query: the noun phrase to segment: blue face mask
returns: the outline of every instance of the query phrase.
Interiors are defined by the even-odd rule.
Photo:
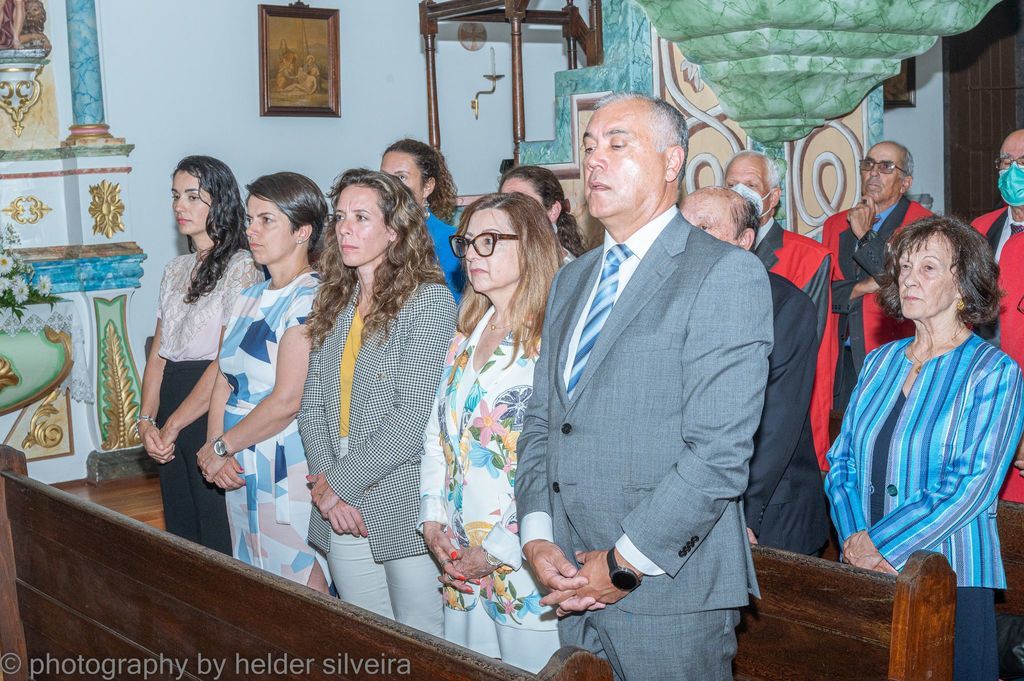
[[[1002,197],[1009,206],[1024,206],[1024,169],[1015,163],[1012,163],[1009,168],[1000,172],[998,182],[998,186]]]

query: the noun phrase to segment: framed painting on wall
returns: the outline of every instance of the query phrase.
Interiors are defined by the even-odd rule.
[[[337,9],[312,9],[300,1],[287,6],[259,5],[259,50],[260,116],[313,116],[340,117],[340,80],[339,13]]]
[[[901,68],[898,74],[883,81],[883,100],[885,108],[902,107],[916,107],[916,58],[908,58],[901,61]]]

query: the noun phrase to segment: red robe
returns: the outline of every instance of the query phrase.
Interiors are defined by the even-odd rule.
[[[1010,237],[1006,242],[1000,255],[1000,288],[1006,293],[1001,303],[999,319],[999,347],[1018,363],[1024,370],[1024,233]],[[1002,499],[1019,503],[1024,502],[1024,480],[1016,468],[1011,467],[1000,495]],[[982,235],[987,237],[993,226],[1004,226],[1003,218],[1007,210],[1006,206],[981,216],[971,223]]]
[[[912,322],[904,320],[897,320],[887,316],[883,311],[877,300],[876,294],[871,294],[863,297],[862,305],[864,324],[865,353],[869,353],[873,350],[889,342],[914,335],[914,327]],[[834,271],[839,279],[847,278],[841,270],[839,250],[840,240],[839,236],[844,231],[849,229],[846,210],[830,216],[823,225],[822,242],[832,253],[835,266]],[[905,217],[899,229],[919,219],[934,215],[918,202],[910,201]]]
[[[829,422],[833,399],[835,369],[838,355],[837,316],[829,311],[818,351],[810,409],[810,418],[815,449],[821,470],[828,470],[825,456],[830,445]],[[806,290],[811,280],[820,269],[824,260],[831,255],[828,249],[815,240],[784,229],[782,248],[773,251],[778,260],[769,270],[785,278],[802,290]],[[828,309],[831,310],[831,288],[827,284]],[[830,270],[836,267],[834,257],[831,261]]]

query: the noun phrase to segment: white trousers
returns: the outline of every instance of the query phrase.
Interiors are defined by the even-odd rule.
[[[341,600],[438,637],[443,636],[443,608],[438,579],[440,572],[432,557],[427,554],[377,563],[372,557],[368,538],[334,534],[327,560],[332,578]]]
[[[495,622],[487,615],[484,607],[478,599],[476,606],[467,612],[444,607],[445,639],[489,657],[499,658],[504,662],[535,674],[541,670],[560,646],[558,630],[533,630],[499,624]]]

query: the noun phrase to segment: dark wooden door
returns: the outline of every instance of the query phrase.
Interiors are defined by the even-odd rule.
[[[1024,68],[1021,61],[1021,29],[1024,0],[1004,0],[993,8],[977,27],[966,33],[944,39],[943,51],[945,78],[946,212],[970,219],[996,208],[1001,201],[996,183],[997,174],[993,164],[1002,141],[1009,132],[1024,127],[1024,92],[1021,88]]]

